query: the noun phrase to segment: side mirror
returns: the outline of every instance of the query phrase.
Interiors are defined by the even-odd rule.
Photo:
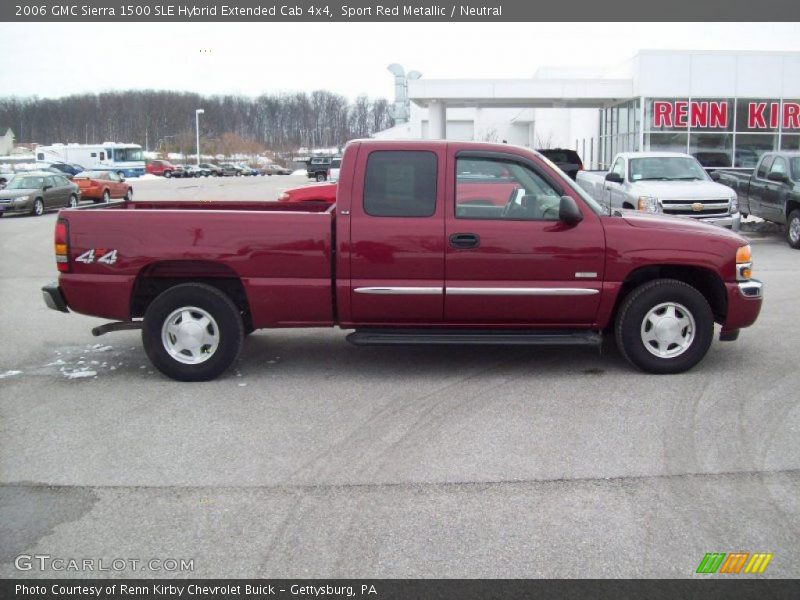
[[[718,182],[720,178],[720,174],[716,171],[712,171],[709,175],[712,180],[716,182]]]
[[[787,182],[788,178],[786,174],[781,172],[772,172],[767,175],[767,179],[771,181],[780,182]]]
[[[623,183],[623,179],[622,176],[618,174],[613,172],[610,172],[606,174],[605,179],[606,181],[614,183],[619,183],[619,184]]]
[[[42,187],[43,192],[45,192],[49,190],[54,186],[46,185]]]
[[[560,198],[559,213],[559,220],[570,225],[574,225],[583,220],[583,216],[575,200],[569,196],[563,196]]]

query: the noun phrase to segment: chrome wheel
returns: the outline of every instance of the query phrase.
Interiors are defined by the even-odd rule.
[[[106,203],[110,202],[111,197],[109,191],[105,190],[103,194],[103,202]]]
[[[690,311],[682,305],[674,302],[665,302],[655,306],[647,312],[642,322],[640,331],[643,344],[650,353],[659,358],[673,358],[681,355],[690,347],[695,337],[696,327],[694,318]]]
[[[214,318],[206,311],[200,308],[192,306],[186,306],[173,311],[165,320],[162,327],[162,342],[165,349],[172,358],[184,364],[197,364],[205,362],[216,352],[220,341],[218,325]]]
[[[36,199],[33,206],[33,214],[36,216],[41,216],[44,212],[44,204],[42,200],[40,199]]]
[[[72,208],[76,208],[78,205],[78,200],[76,196],[75,195],[71,195],[69,199],[69,207]]]
[[[797,245],[800,241],[800,218],[796,217],[790,221],[789,226],[789,238],[792,244]]]

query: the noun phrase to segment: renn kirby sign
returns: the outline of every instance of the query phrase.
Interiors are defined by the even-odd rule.
[[[654,129],[665,127],[672,128],[706,128],[727,130],[733,115],[733,103],[726,100],[715,101],[698,100],[694,101],[680,100],[661,100],[653,102],[652,125]],[[800,102],[782,101],[751,101],[746,103],[747,119],[747,128],[755,130],[764,129],[776,129],[780,127],[784,130],[800,129]]]

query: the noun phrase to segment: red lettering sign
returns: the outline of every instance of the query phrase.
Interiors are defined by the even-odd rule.
[[[676,101],[674,105],[675,107],[675,126],[678,127],[683,128],[687,127],[688,105],[689,103],[686,101]]]
[[[653,105],[653,127],[672,127],[672,105],[670,102],[660,101],[656,101]]]
[[[728,129],[728,101],[692,101],[678,100],[673,102],[667,101],[653,101],[653,128],[669,127],[682,128],[715,128]]]
[[[751,102],[748,106],[748,128],[753,129],[761,129],[766,128],[766,121],[764,116],[764,112],[766,108],[766,103],[762,102]]]
[[[728,126],[728,103],[723,101],[724,102],[710,102],[710,128],[721,128],[726,129]]]
[[[691,127],[699,127],[704,128],[708,127],[708,102],[692,102],[690,106],[690,121]]]
[[[794,102],[784,102],[783,107],[783,113],[782,124],[784,129],[800,129],[800,103]]]
[[[770,116],[769,118],[770,128],[778,128],[779,104],[780,103],[774,102],[770,104]]]

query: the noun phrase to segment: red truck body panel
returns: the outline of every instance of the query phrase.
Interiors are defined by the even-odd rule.
[[[323,202],[133,202],[98,210],[64,210],[60,217],[69,223],[70,271],[60,275],[60,285],[69,307],[80,313],[128,321],[138,278],[234,278],[240,280],[246,293],[254,327],[340,326],[394,328],[426,327],[472,329],[603,329],[610,324],[624,282],[636,269],[661,265],[687,266],[712,272],[724,283],[728,309],[726,329],[748,326],[755,320],[762,300],[742,298],[736,285],[735,254],[747,241],[728,231],[684,218],[640,215],[606,216],[594,211],[571,181],[536,153],[509,145],[460,142],[395,142],[373,140],[352,142],[345,148],[334,206]],[[574,199],[583,218],[573,226],[557,220],[524,220],[465,218],[457,212],[462,202],[499,207],[516,192],[501,174],[495,182],[468,181],[457,173],[457,155],[477,152],[527,161],[564,196]],[[399,149],[431,153],[437,165],[434,214],[422,217],[396,217],[367,215],[364,203],[367,164],[372,153]],[[93,249],[97,253],[117,250],[114,264],[79,262],[78,257]],[[474,236],[481,241],[475,248],[454,247],[451,237],[462,235]],[[402,295],[381,292],[386,289],[400,289]]]
[[[96,256],[113,249],[118,257],[114,264],[72,262],[71,272],[60,274],[60,284],[70,308],[81,313],[121,320],[128,320],[135,278],[144,273],[163,278],[202,276],[240,278],[247,293],[255,327],[268,327],[332,324],[331,281],[331,254],[333,211],[301,212],[285,205],[256,203],[216,202],[188,203],[145,203],[127,203],[124,207],[79,212],[79,218],[69,218],[71,253],[74,259],[94,248]],[[187,223],[187,214],[194,217]]]

